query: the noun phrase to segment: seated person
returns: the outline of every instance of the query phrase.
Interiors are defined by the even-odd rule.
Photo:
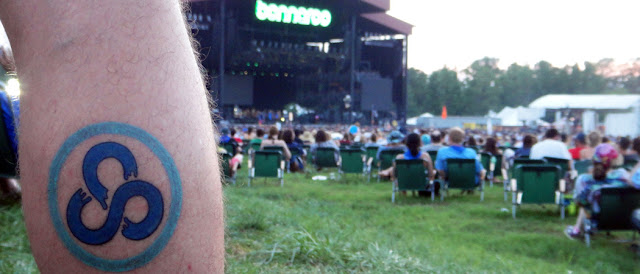
[[[437,151],[441,148],[445,147],[443,144],[443,140],[442,135],[440,131],[437,130],[431,133],[431,143],[429,144],[425,144],[424,148],[423,146],[423,151],[427,152],[430,151]]]
[[[535,140],[533,136],[529,134],[527,134],[523,139],[522,147],[516,150],[515,153],[515,158],[529,158],[530,156],[532,146],[535,144]]]
[[[491,137],[487,138],[484,146],[483,151],[492,155],[502,155],[502,150],[500,150],[497,146],[497,142],[495,138]]]
[[[402,142],[404,141],[404,135],[398,131],[393,131],[388,135],[387,140],[388,140],[387,145],[379,147],[376,157],[379,161],[381,152],[385,150],[402,149],[402,150],[406,149],[406,148]]]
[[[288,129],[283,132],[282,137],[283,141],[286,143],[289,151],[293,154],[289,162],[289,167],[292,172],[299,171],[304,172],[304,168],[303,159],[306,153],[301,144],[295,141],[295,134],[293,130]]]
[[[397,155],[396,159],[405,159],[409,160],[414,159],[422,159],[426,168],[428,169],[429,175],[429,179],[432,180],[434,176],[432,159],[430,158],[429,154],[420,150],[421,144],[421,139],[419,135],[415,133],[412,133],[407,136],[405,152],[403,154]],[[380,176],[390,177],[394,176],[393,175],[394,166],[380,172]]]
[[[639,161],[640,159],[637,152],[636,153],[636,148],[640,147],[640,139],[637,139],[637,138],[633,140],[633,148],[635,149],[630,149],[632,144],[631,140],[630,139],[626,137],[622,137],[619,142],[619,145],[620,151],[623,157],[624,162],[623,165],[626,165],[635,162]]]
[[[436,161],[435,162],[435,167],[439,174],[441,179],[446,180],[447,178],[447,159],[474,159],[476,164],[476,184],[479,184],[484,177],[486,172],[477,158],[476,152],[472,149],[463,147],[462,144],[464,140],[465,134],[462,129],[455,127],[450,130],[449,135],[449,140],[450,146],[441,148],[438,152]]]
[[[232,154],[233,156],[229,164],[231,168],[231,176],[233,177],[236,173],[237,170],[241,168],[241,164],[243,160],[243,156],[241,152],[240,146],[235,139],[230,136],[231,132],[228,128],[223,128],[221,131],[220,144],[230,144],[232,148],[232,151],[226,151],[220,145],[218,151]]]
[[[340,152],[337,143],[330,139],[330,135],[323,130],[317,130],[315,137],[315,143],[310,146],[310,153],[315,164],[316,157],[316,153],[318,148],[331,148],[335,150],[335,161],[339,163],[340,157]]]
[[[261,144],[265,133],[263,129],[259,128],[258,128],[254,137],[249,142],[250,147],[254,145],[252,144]]]
[[[637,165],[632,172],[633,177],[623,168],[613,170],[610,168],[621,163],[616,163],[619,159],[619,155],[615,148],[609,144],[600,144],[594,149],[593,163],[593,167],[590,174],[581,174],[576,181],[574,192],[574,199],[576,203],[580,208],[578,217],[574,226],[568,226],[564,231],[566,236],[572,239],[583,236],[581,229],[586,218],[591,218],[597,220],[597,216],[599,212],[599,205],[600,189],[605,186],[621,187],[628,186],[636,188],[640,188],[640,172],[638,172],[639,167]]]
[[[580,151],[580,160],[587,160],[592,159],[594,154],[595,148],[596,147],[602,142],[602,138],[600,134],[598,132],[594,131],[590,133],[589,133],[587,137],[587,146]]]
[[[427,146],[431,144],[431,136],[428,134],[422,134],[421,137],[422,145],[420,149],[425,152],[427,151]]]
[[[581,151],[585,148],[586,144],[586,139],[584,134],[582,133],[578,133],[574,139],[574,143],[575,147],[569,150],[573,160],[580,160],[580,155]]]
[[[279,130],[274,126],[273,126],[269,129],[269,133],[267,139],[266,139],[261,142],[261,148],[260,146],[261,151],[265,146],[278,146],[283,148],[283,156],[285,161],[289,161],[291,158],[291,153],[287,145],[284,141],[278,139],[279,134]]]
[[[560,159],[564,159],[568,160],[568,169],[572,171],[574,167],[572,157],[568,150],[567,146],[562,142],[560,140],[560,135],[557,129],[551,128],[545,133],[544,140],[534,145],[531,149],[530,158],[533,159],[542,159],[545,157],[551,157]],[[586,148],[581,151],[581,154],[585,152]],[[566,173],[561,176],[565,177]]]
[[[373,133],[365,133],[364,136],[367,140],[364,146],[365,148],[370,147],[374,147],[379,146],[377,142],[377,135]]]

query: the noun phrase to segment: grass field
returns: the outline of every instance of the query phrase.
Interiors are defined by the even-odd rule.
[[[279,187],[276,181],[255,181],[251,188],[246,187],[246,170],[241,170],[237,186],[225,186],[227,271],[231,273],[264,272],[373,272],[382,273],[415,272],[567,273],[623,273],[638,272],[640,261],[629,249],[630,242],[622,243],[618,240],[631,238],[631,232],[617,232],[608,237],[603,233],[596,236],[590,250],[582,242],[569,240],[562,233],[563,228],[575,221],[573,216],[562,222],[555,206],[526,205],[519,208],[517,220],[511,219],[510,204],[503,201],[502,190],[498,185],[487,189],[484,203],[479,201],[479,194],[462,195],[456,190],[442,202],[433,202],[423,197],[401,196],[395,205],[390,202],[391,183],[368,183],[357,175],[350,175],[340,181],[312,181],[309,175],[287,173],[284,188]],[[36,266],[30,253],[19,206],[0,207],[0,273],[36,272]]]

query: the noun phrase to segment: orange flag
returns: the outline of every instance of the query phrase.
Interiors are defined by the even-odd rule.
[[[446,119],[447,117],[447,110],[446,106],[443,106],[442,110],[442,114],[441,115],[442,119]]]

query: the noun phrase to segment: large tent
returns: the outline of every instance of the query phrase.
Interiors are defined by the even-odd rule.
[[[499,112],[498,113],[492,112],[489,113],[489,117],[493,118],[497,118],[501,119],[501,126],[523,126],[523,123],[528,125],[533,123],[537,123],[540,118],[544,117],[545,111],[544,109],[526,108],[522,106],[515,107],[517,108],[506,107]]]
[[[541,97],[532,102],[529,107],[556,111],[556,123],[561,124],[569,125],[566,120],[567,113],[573,113],[577,115],[571,118],[578,118],[582,124],[583,130],[587,132],[596,129],[598,125],[604,126],[606,134],[618,136],[622,136],[627,135],[636,136],[640,134],[640,95],[577,95],[555,94]],[[601,115],[604,119],[600,119]]]
[[[408,126],[409,125],[413,125],[413,126],[417,125],[418,121],[419,118],[422,117],[428,117],[426,118],[435,117],[431,114],[426,112],[418,116],[409,118],[406,122]]]

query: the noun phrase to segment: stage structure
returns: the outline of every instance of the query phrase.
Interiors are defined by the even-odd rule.
[[[209,77],[208,87],[224,120],[232,120],[238,109],[281,110],[286,105],[294,102],[314,112],[313,119],[321,119],[325,122],[367,122],[376,115],[385,116],[403,122],[406,118],[407,43],[412,30],[411,25],[386,14],[390,6],[390,0],[211,0],[207,1],[191,1],[187,17],[191,29],[200,45],[202,64]],[[350,115],[342,102],[348,95],[351,99]]]

